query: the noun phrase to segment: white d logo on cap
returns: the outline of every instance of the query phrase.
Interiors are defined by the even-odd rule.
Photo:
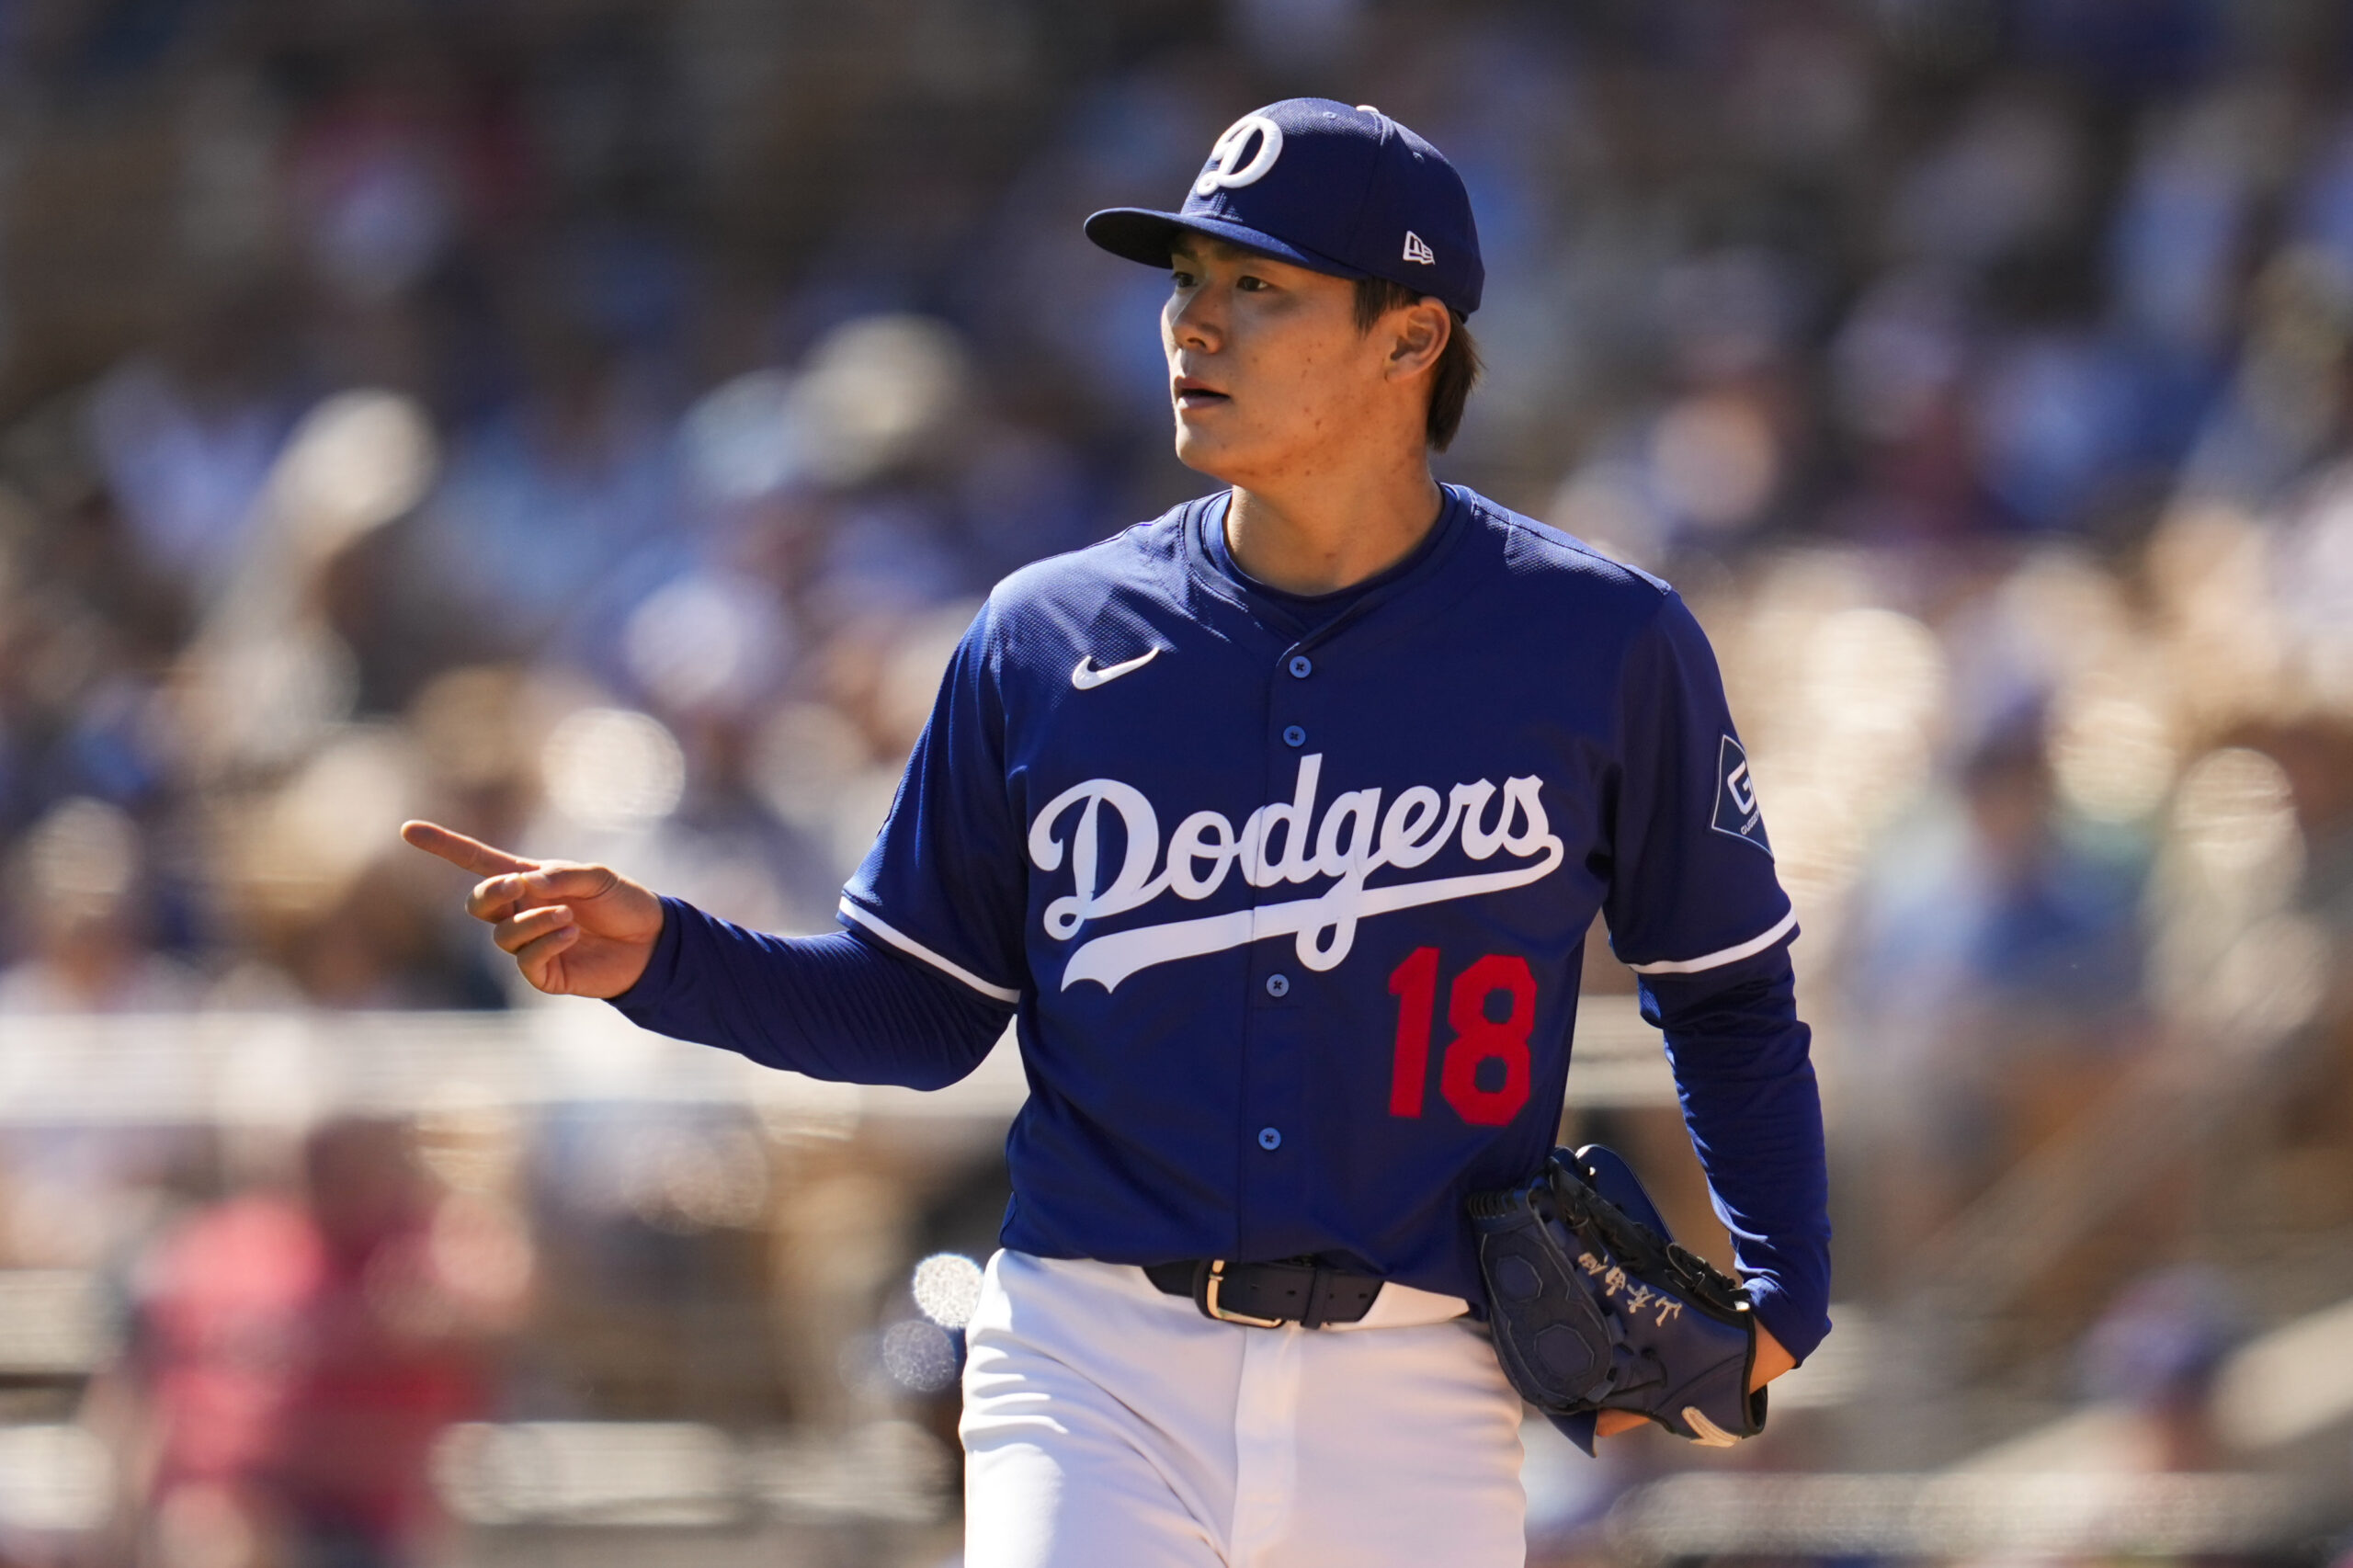
[[[1256,182],[1274,165],[1283,147],[1283,134],[1279,126],[1263,114],[1252,113],[1240,118],[1219,137],[1212,149],[1211,165],[1194,183],[1195,195],[1209,198],[1220,187],[1240,187]],[[1256,153],[1240,168],[1234,167],[1254,131],[1261,137]]]

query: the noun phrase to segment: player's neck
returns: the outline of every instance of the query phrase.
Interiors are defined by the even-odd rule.
[[[1443,497],[1424,460],[1392,471],[1356,470],[1345,476],[1319,474],[1294,483],[1253,487],[1235,483],[1225,519],[1226,546],[1235,563],[1252,578],[1286,592],[1313,595],[1335,592],[1371,578],[1404,559],[1425,539],[1441,513]]]

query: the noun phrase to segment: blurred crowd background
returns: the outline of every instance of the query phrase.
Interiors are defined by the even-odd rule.
[[[1441,472],[1676,582],[1716,640],[1803,937],[1796,949],[1832,1125],[1840,1325],[1763,1439],[1722,1462],[1644,1434],[1590,1464],[1529,1431],[1538,1560],[2335,1558],[2353,1519],[2353,17],[2331,0],[20,0],[0,16],[0,1562],[188,1565],[539,1562],[938,1563],[953,1561],[957,1255],[985,1257],[1003,1193],[1001,1089],[918,1109],[699,1074],[694,1048],[623,1042],[585,1006],[534,1006],[458,910],[459,879],[392,837],[416,813],[530,852],[598,858],[751,925],[818,931],[880,820],[950,645],[995,577],[1206,488],[1174,462],[1154,317],[1165,280],[1088,247],[1078,220],[1111,203],[1170,203],[1236,114],[1292,92],[1376,103],[1441,145],[1472,187],[1489,272],[1483,384]],[[1570,1105],[1566,1128],[1634,1148],[1704,1248],[1725,1259],[1664,1080]],[[582,1095],[545,1062],[604,1051],[663,1096]],[[374,1101],[278,1092],[359,1058],[386,1074]],[[1587,1012],[1602,1038],[1631,989],[1597,938]]]

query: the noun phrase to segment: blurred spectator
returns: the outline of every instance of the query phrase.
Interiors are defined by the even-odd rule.
[[[428,506],[417,571],[462,619],[454,628],[465,645],[505,656],[535,651],[562,631],[576,654],[610,634],[607,621],[625,605],[611,598],[612,576],[631,556],[684,521],[663,417],[618,347],[564,323],[537,332],[528,352],[523,396],[485,419],[458,443],[443,489]]]
[[[142,1267],[129,1372],[144,1434],[134,1449],[148,1456],[140,1491],[144,1560],[165,1565],[277,1563],[347,1568],[419,1562],[440,1525],[427,1467],[433,1442],[449,1423],[481,1412],[486,1393],[479,1348],[483,1335],[512,1324],[530,1271],[528,1248],[509,1224],[472,1199],[437,1196],[415,1165],[400,1125],[341,1120],[319,1128],[304,1144],[301,1194],[252,1191],[190,1216],[165,1236]]]
[[[2109,843],[2061,810],[2046,755],[2039,709],[1995,727],[1963,765],[1957,798],[1931,802],[1888,835],[1861,892],[1847,958],[1851,1024],[1874,1043],[1868,1060],[1856,1064],[1870,1093],[1870,1126],[1886,1180],[1878,1186],[1879,1233],[1889,1239],[1928,1235],[1955,1216],[1961,1203],[2073,1117],[2114,1075],[2117,1061],[2145,1031],[2140,1017],[2140,870],[2126,844]]]
[[[2147,1468],[2168,1471],[2216,1469],[2223,1454],[2210,1413],[2216,1374],[2242,1335],[2241,1314],[2223,1275],[2211,1267],[2185,1267],[2148,1273],[2126,1286],[2087,1334],[2078,1353],[2082,1390],[2091,1400],[2126,1406],[2143,1424],[2141,1451],[2131,1456]]]
[[[9,911],[23,956],[0,973],[0,1013],[168,1012],[192,1006],[199,995],[199,979],[183,965],[152,949],[144,901],[146,869],[139,827],[124,811],[100,801],[79,796],[59,802],[45,814],[17,847]]]
[[[221,588],[247,546],[262,489],[292,420],[291,401],[272,352],[288,324],[267,300],[249,295],[203,309],[159,353],[131,357],[98,382],[86,406],[88,438],[146,566],[201,601]]]

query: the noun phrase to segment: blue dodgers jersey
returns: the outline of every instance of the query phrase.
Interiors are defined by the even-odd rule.
[[[1585,934],[1603,911],[1619,957],[1641,971],[1689,973],[1763,952],[1793,930],[1709,644],[1677,596],[1659,582],[1451,485],[1434,540],[1413,564],[1304,637],[1286,632],[1217,562],[1226,496],[1194,501],[1102,544],[1029,567],[1000,584],[957,651],[881,835],[845,892],[843,922],[1017,1006],[1030,1096],[1007,1140],[1014,1196],[1002,1243],[1033,1254],[1131,1263],[1339,1254],[1410,1286],[1480,1299],[1463,1197],[1525,1178],[1553,1143],[1565,1087]]]

